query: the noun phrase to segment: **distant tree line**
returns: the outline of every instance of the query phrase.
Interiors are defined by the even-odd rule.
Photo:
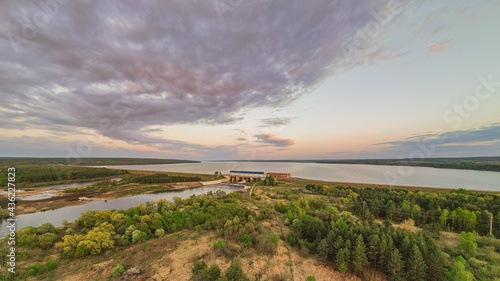
[[[142,158],[70,158],[72,157],[64,158],[42,158],[20,157],[0,157],[0,167],[27,165],[74,165],[91,166],[114,165],[133,165],[156,164],[166,164],[189,163],[199,163],[199,161],[182,160],[174,159],[164,159]]]
[[[118,175],[128,174],[129,172],[125,170],[120,170],[101,168],[84,167],[62,166],[22,166],[16,169],[16,183],[30,183],[53,182],[68,180],[82,180],[99,178]],[[0,178],[0,186],[7,186],[7,174],[3,173]]]
[[[145,184],[165,183],[184,182],[190,182],[201,181],[201,178],[196,176],[197,177],[179,176],[170,176],[167,174],[157,173],[157,174],[142,176],[134,177],[130,179],[131,182],[135,182]]]

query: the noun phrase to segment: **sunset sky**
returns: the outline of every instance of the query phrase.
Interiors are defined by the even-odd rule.
[[[233,0],[187,1],[79,1],[55,0],[46,5],[33,1],[1,1],[0,9],[0,156],[99,157],[147,157],[204,160],[400,158],[405,157],[497,156],[500,152],[500,1],[402,1],[390,0],[336,1],[326,0],[304,1]]]

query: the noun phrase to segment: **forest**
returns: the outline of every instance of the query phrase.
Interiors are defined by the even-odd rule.
[[[435,168],[458,169],[490,171],[500,171],[500,156],[491,156],[487,157],[467,157],[445,158],[434,158],[412,159],[407,159],[403,158],[399,159],[365,159],[335,160],[331,159],[313,160],[258,160],[240,161],[243,162],[286,162],[309,163],[332,164],[355,164],[378,165],[412,166],[429,167]]]
[[[293,280],[292,263],[288,274],[267,276],[265,272],[244,272],[240,262],[252,251],[263,257],[276,255],[278,247],[298,252],[302,256],[310,256],[339,273],[352,275],[364,280],[372,280],[381,274],[388,280],[500,280],[500,241],[489,235],[489,224],[483,224],[495,212],[492,233],[498,237],[500,228],[499,195],[490,195],[458,190],[448,193],[417,192],[376,188],[357,188],[311,184],[299,189],[290,189],[279,184],[275,186],[259,186],[250,202],[248,194],[216,192],[184,199],[177,197],[171,202],[164,200],[144,204],[124,210],[85,211],[75,222],[63,222],[63,227],[57,228],[48,223],[38,227],[28,227],[18,231],[18,260],[25,260],[16,275],[3,274],[4,280],[39,278],[61,274],[60,266],[66,267],[80,260],[107,255],[114,256],[139,243],[145,250],[152,241],[167,239],[179,239],[179,233],[212,233],[217,237],[208,252],[233,261],[225,270],[209,259],[198,258],[186,261],[190,268],[190,280]],[[109,279],[119,278],[132,264],[122,257],[115,258],[109,269]],[[155,272],[144,264],[141,273],[146,278]],[[316,280],[313,270],[306,280]],[[268,227],[276,222],[280,231]],[[8,250],[4,246],[2,252],[3,261]],[[157,175],[146,179],[156,180]],[[49,255],[56,258],[42,258]]]
[[[70,157],[62,158],[43,158],[21,157],[0,157],[0,167],[10,167],[14,166],[16,167],[24,165],[71,165],[92,166],[115,165],[135,165],[158,164],[167,164],[190,163],[199,163],[199,161],[182,160],[174,159],[165,159],[143,158],[74,158]]]
[[[102,168],[81,167],[69,166],[53,166],[41,165],[39,166],[24,166],[16,167],[16,181],[18,187],[21,186],[25,187],[36,186],[37,183],[47,183],[73,181],[82,181],[113,176],[128,174],[129,172],[125,170],[110,169]],[[0,186],[5,187],[7,186],[8,179],[6,173],[2,173],[0,176]]]

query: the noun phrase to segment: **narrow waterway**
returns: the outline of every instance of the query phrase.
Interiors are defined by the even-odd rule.
[[[223,184],[212,185],[180,190],[173,190],[162,192],[144,194],[101,201],[92,201],[87,204],[67,207],[41,212],[20,215],[16,216],[17,219],[16,228],[21,229],[27,226],[32,226],[37,227],[44,223],[50,222],[55,226],[61,226],[63,220],[72,221],[78,218],[80,214],[88,210],[122,209],[126,209],[137,206],[141,203],[156,201],[163,199],[173,201],[173,197],[187,198],[193,195],[199,195],[220,190],[228,193],[243,189],[242,186]],[[7,221],[3,218],[0,222],[0,234],[3,238],[7,233]]]

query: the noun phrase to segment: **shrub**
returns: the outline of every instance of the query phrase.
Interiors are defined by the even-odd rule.
[[[308,276],[306,280],[307,281],[316,281],[316,278],[313,276]]]
[[[111,277],[117,277],[123,275],[123,274],[125,271],[125,269],[123,265],[120,264],[118,265],[117,266],[113,268],[111,275]]]
[[[165,235],[165,231],[162,229],[157,229],[155,232],[155,236],[159,238],[164,236]]]
[[[57,235],[53,233],[48,232],[43,234],[38,237],[38,242],[41,248],[46,249],[50,248],[53,245],[57,238]]]
[[[201,260],[197,260],[194,264],[192,270],[192,275],[191,280],[198,281],[213,281],[220,280],[221,276],[221,271],[218,265],[216,264],[211,265],[213,266],[208,267],[205,262]]]
[[[55,261],[51,261],[47,263],[46,266],[48,270],[49,270],[53,269],[57,267],[57,265]]]
[[[227,270],[225,274],[225,279],[226,277],[228,281],[247,281],[249,280],[244,273],[240,266],[239,262],[236,260],[234,260],[230,267]]]
[[[139,230],[135,230],[132,234],[132,242],[135,243],[146,241],[148,238],[147,233],[144,232]]]
[[[252,245],[252,239],[250,235],[246,233],[244,233],[241,237],[240,239],[245,247],[246,246]]]
[[[28,277],[29,276],[35,275],[35,269],[31,267],[30,267],[27,273]]]

